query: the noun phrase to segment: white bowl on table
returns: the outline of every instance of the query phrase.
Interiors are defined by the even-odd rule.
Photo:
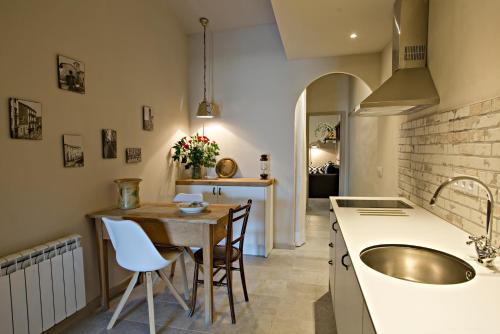
[[[189,214],[194,214],[199,213],[206,209],[207,206],[208,208],[209,203],[207,202],[181,202],[183,203],[178,203],[177,206],[182,213]]]

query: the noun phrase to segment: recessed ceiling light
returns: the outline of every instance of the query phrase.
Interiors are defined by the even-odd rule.
[[[350,36],[351,39],[355,39],[359,36],[355,33],[352,33]]]

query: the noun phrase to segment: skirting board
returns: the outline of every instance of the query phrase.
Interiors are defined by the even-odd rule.
[[[291,244],[279,243],[275,243],[273,248],[276,249],[286,249],[293,250],[297,247],[295,245]]]

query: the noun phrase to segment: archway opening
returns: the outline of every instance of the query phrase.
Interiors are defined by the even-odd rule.
[[[308,238],[308,228],[314,229],[314,224],[324,221],[328,222],[330,196],[349,196],[349,166],[350,146],[349,115],[371,91],[370,87],[361,79],[349,73],[336,73],[325,74],[307,85],[297,100],[295,111],[294,165],[295,182],[294,186],[295,204],[295,246],[302,246]]]

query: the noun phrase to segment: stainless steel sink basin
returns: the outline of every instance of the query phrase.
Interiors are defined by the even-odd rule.
[[[455,284],[467,282],[474,278],[476,274],[474,269],[468,264],[462,260],[456,257],[446,253],[431,249],[417,246],[394,244],[392,245],[377,245],[364,249],[360,254],[361,260],[369,267],[381,273],[397,278],[414,282],[432,284]]]

